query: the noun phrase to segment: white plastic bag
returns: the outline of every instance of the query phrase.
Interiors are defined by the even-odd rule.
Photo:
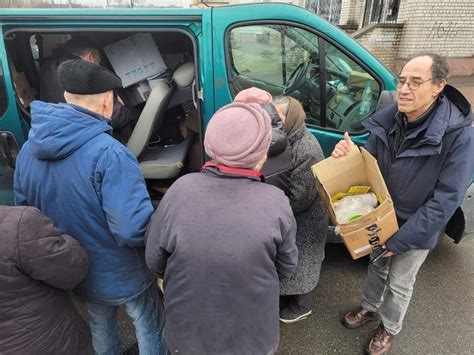
[[[336,216],[338,223],[346,223],[364,215],[375,209],[378,203],[376,195],[373,193],[364,193],[366,194],[352,195],[341,198],[338,202],[334,204],[334,208]]]

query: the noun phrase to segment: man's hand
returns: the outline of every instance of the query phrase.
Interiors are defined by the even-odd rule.
[[[382,257],[386,258],[384,257],[389,257],[393,256],[393,254],[389,249],[388,252],[382,256]],[[387,249],[386,245],[382,245],[382,247],[384,250],[388,250]]]
[[[351,151],[354,146],[354,144],[350,138],[348,132],[345,132],[344,137],[344,139],[338,142],[334,149],[332,153],[332,157],[337,158],[341,157],[345,155]]]

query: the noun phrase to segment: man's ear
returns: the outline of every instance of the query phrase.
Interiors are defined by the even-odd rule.
[[[88,51],[82,55],[82,59],[86,61],[95,64],[99,64],[100,66],[100,56],[98,59],[96,54],[92,51]]]
[[[91,52],[85,52],[81,57],[83,60],[91,63],[94,63],[94,58],[92,56]]]
[[[112,114],[113,110],[113,91],[109,91],[106,95],[105,94],[102,102],[103,104],[102,111],[103,109],[102,115],[110,119],[111,119]]]
[[[439,95],[441,93],[445,86],[447,82],[447,80],[443,79],[444,80],[440,80],[438,83],[434,84],[433,96],[435,97]]]
[[[113,100],[114,94],[113,96],[113,91],[109,91],[111,92],[108,92],[105,99],[105,104],[106,102],[107,107],[112,106],[113,106]]]

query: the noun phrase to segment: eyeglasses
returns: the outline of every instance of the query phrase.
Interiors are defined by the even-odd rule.
[[[408,87],[408,88],[413,91],[417,90],[422,84],[431,80],[435,78],[430,78],[426,80],[422,81],[416,81],[410,82],[405,78],[399,78],[398,81],[397,86],[398,88],[402,88],[406,83]]]

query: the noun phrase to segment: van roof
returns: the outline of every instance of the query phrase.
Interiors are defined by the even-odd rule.
[[[217,7],[189,8],[125,8],[74,8],[76,9],[64,8],[57,9],[45,8],[40,9],[34,8],[26,8],[0,9],[0,19],[13,19],[17,20],[22,19],[27,20],[30,18],[73,18],[79,16],[84,19],[92,18],[111,17],[130,17],[171,16],[175,15],[188,16],[198,16],[213,9],[226,8],[235,8],[238,12],[243,7],[262,7],[269,8],[290,7],[307,11],[306,9],[292,4],[284,3],[250,3],[245,4],[227,5]]]

